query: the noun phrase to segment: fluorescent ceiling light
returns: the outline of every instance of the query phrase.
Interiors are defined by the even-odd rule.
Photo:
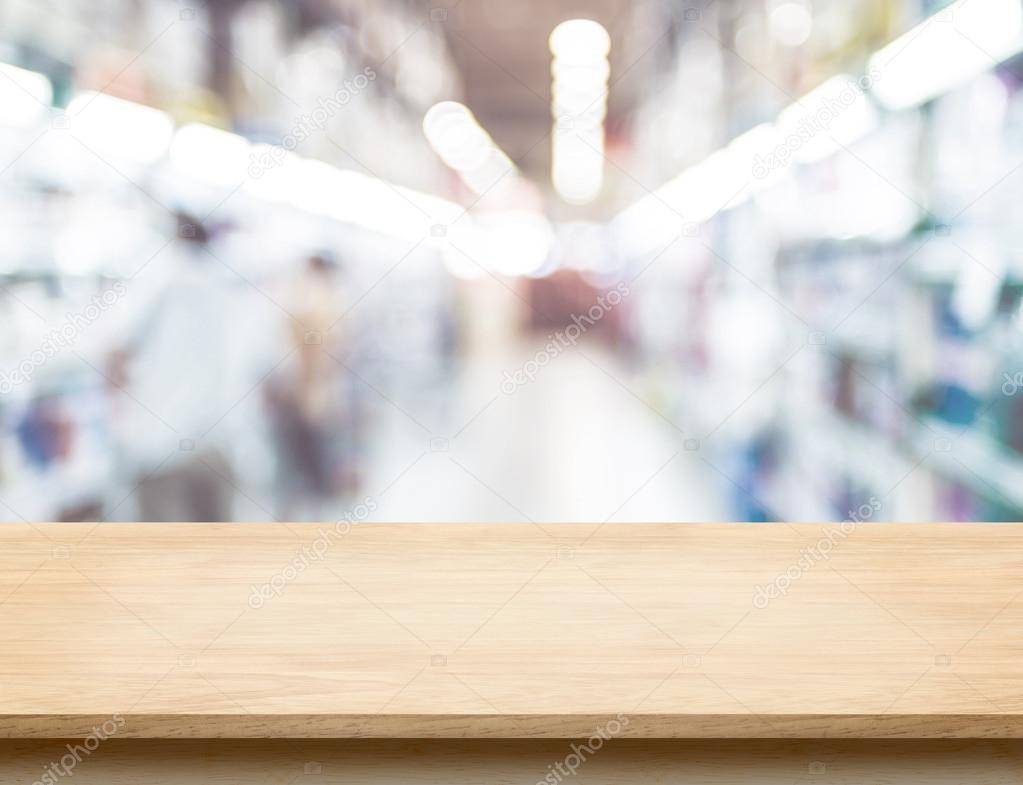
[[[181,174],[217,188],[230,189],[245,185],[245,192],[256,198],[290,205],[302,211],[364,228],[384,235],[417,241],[430,237],[437,226],[447,227],[459,220],[468,227],[473,223],[460,206],[443,198],[410,189],[317,160],[306,159],[294,153],[265,144],[254,145],[240,135],[202,124],[188,124],[174,131],[172,119],[162,111],[98,93],[79,94],[68,107],[71,131],[99,155],[128,159],[144,164],[154,163],[169,149],[170,164]],[[36,86],[37,97],[44,98],[41,81],[27,78],[27,84]],[[527,239],[539,236],[528,232],[514,242],[521,248]],[[537,243],[532,244],[533,253],[514,258],[535,258]],[[3,81],[0,77],[0,97],[4,96]]]
[[[879,112],[864,90],[872,81],[865,77],[859,79],[846,75],[834,76],[792,104],[780,114],[777,123],[783,149],[780,154],[798,162],[807,163],[821,160],[864,137],[877,128],[880,121]]]
[[[253,197],[276,203],[286,203],[299,210],[389,236],[420,241],[430,236],[435,226],[446,226],[457,220],[464,211],[459,205],[439,197],[405,188],[378,178],[339,168],[320,160],[304,158],[292,152],[263,144],[252,145],[244,137],[202,124],[189,124],[178,130],[171,143],[170,161],[179,171],[199,181],[219,188],[228,189],[244,185],[244,191]],[[258,167],[252,162],[268,162]]]
[[[481,213],[459,230],[456,241],[445,247],[445,263],[452,274],[465,279],[478,278],[489,273],[512,277],[535,274],[542,269],[550,257],[554,239],[553,227],[541,212],[530,210],[495,210]]]
[[[632,206],[624,210],[614,219],[613,230],[621,245],[632,253],[643,253],[661,247],[685,234],[686,230],[708,220],[719,212],[742,203],[753,193],[774,183],[784,172],[770,172],[764,177],[757,177],[758,164],[777,149],[779,142],[778,129],[772,124],[761,124],[734,139],[727,147],[717,150]]]
[[[575,63],[556,58],[552,61],[551,74],[558,85],[564,88],[581,87],[588,87],[595,83],[602,85],[606,83],[610,75],[610,65],[606,57],[593,62]]]
[[[661,200],[678,214],[678,232],[683,222],[699,223],[708,219],[720,211],[740,204],[754,192],[772,184],[783,172],[772,172],[758,178],[758,164],[776,151],[779,143],[777,129],[772,124],[761,124],[734,139],[728,146],[713,153],[699,163],[691,167],[656,192]]]
[[[484,243],[485,254],[482,258],[500,274],[510,276],[529,275],[541,269],[549,258],[554,237],[553,230],[547,218],[541,212],[504,210],[481,214],[475,219]]]
[[[456,171],[469,188],[478,194],[486,193],[503,181],[509,184],[514,179],[508,176],[516,172],[516,167],[478,122],[469,108],[454,101],[445,101],[435,105],[428,110],[423,121],[423,131],[430,144],[445,163]]]
[[[769,22],[769,27],[771,35],[774,39],[785,46],[796,47],[805,43],[809,38],[812,28],[812,17],[809,3],[804,0],[785,0],[776,5],[770,13]]]
[[[758,165],[779,152],[783,145],[778,127],[772,123],[762,123],[737,137],[725,148],[718,171],[713,176],[712,199],[708,199],[707,208],[713,213],[740,203],[752,193],[773,184],[785,174],[785,166],[777,166],[765,172],[760,171]]]
[[[10,65],[0,63],[0,106],[4,107],[0,115],[0,126],[29,127],[40,123],[48,116],[52,99],[52,85],[45,75]]]
[[[258,142],[250,148],[248,158],[247,180],[245,184],[246,191],[256,197],[265,199],[272,202],[293,202],[297,198],[296,194],[305,187],[303,166],[305,161],[301,156],[284,148]]]
[[[288,176],[287,201],[298,209],[389,236],[410,240],[420,240],[429,236],[434,225],[447,226],[461,216],[462,208],[452,202],[353,171],[340,169],[323,161],[297,158]]]
[[[170,150],[170,162],[183,173],[201,182],[224,188],[232,188],[241,185],[247,178],[251,145],[246,139],[236,134],[202,124],[188,124],[179,129],[174,135]]]
[[[596,21],[585,19],[571,19],[563,22],[556,26],[549,37],[549,45],[551,53],[562,62],[575,64],[584,63],[597,63],[606,58],[610,51],[611,39],[606,29]]]
[[[600,193],[603,183],[603,127],[592,129],[577,129],[555,132],[552,141],[552,182],[556,190],[565,201],[576,204],[585,204],[596,198]]]
[[[606,116],[610,65],[607,59],[611,43],[610,35],[598,22],[584,19],[563,21],[551,32],[549,43],[552,56],[552,113],[554,120],[551,153],[552,166],[551,177],[554,188],[565,201],[576,204],[585,204],[598,197],[603,185],[604,149],[604,121]]]
[[[958,0],[883,48],[870,59],[870,69],[879,73],[872,91],[887,108],[895,110],[919,105],[965,82],[1019,51],[1023,46],[1020,35],[1023,18],[1019,0]]]
[[[70,102],[66,113],[72,135],[102,158],[125,159],[141,165],[153,164],[166,153],[174,130],[173,121],[167,113],[157,109],[97,92],[82,92]]]

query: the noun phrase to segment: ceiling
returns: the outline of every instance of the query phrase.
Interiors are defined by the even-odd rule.
[[[543,186],[549,185],[551,116],[551,58],[547,38],[555,26],[566,19],[587,18],[601,22],[611,35],[611,81],[624,67],[621,42],[628,28],[633,4],[632,0],[563,0],[545,2],[518,0],[460,0],[449,7],[444,28],[464,86],[463,100],[495,141],[518,165],[525,175]],[[628,100],[625,90],[611,89],[609,97],[608,122],[624,113]]]

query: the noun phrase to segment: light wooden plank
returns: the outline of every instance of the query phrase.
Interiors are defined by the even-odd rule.
[[[0,526],[0,737],[79,737],[115,714],[124,721],[119,737],[585,737],[602,728],[624,737],[1023,737],[1023,527],[992,525],[611,525],[603,526],[423,525],[89,525]],[[253,602],[253,588],[285,575],[288,564],[298,564],[274,593]],[[767,600],[765,586],[785,587]]]

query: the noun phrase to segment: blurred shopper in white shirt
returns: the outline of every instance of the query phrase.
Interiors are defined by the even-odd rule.
[[[119,401],[126,465],[135,471],[140,518],[147,521],[230,521],[234,482],[230,448],[237,429],[229,416],[255,382],[247,338],[246,316],[240,307],[245,284],[210,251],[207,230],[197,221],[184,214],[177,216],[178,240],[157,261],[164,268],[147,291],[137,293],[141,306],[115,356],[115,381],[122,393]]]

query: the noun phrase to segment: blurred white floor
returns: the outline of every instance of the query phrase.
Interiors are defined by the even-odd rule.
[[[372,455],[363,477],[363,495],[377,505],[367,521],[619,521],[668,521],[727,520],[728,515],[719,480],[696,452],[684,450],[685,435],[641,400],[635,382],[614,355],[595,343],[564,351],[537,372],[535,380],[510,392],[502,387],[505,371],[513,372],[542,347],[542,339],[505,352],[491,351],[466,359],[445,403],[448,414],[431,418],[397,397],[382,404],[372,435]]]

